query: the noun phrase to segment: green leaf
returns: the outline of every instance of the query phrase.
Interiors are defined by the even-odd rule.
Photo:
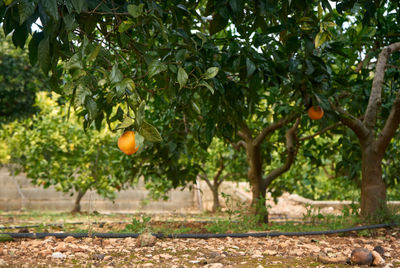
[[[34,14],[37,5],[37,1],[23,0],[19,2],[18,7],[18,11],[20,19],[20,25],[26,21],[30,16]]]
[[[40,42],[43,38],[43,33],[34,32],[34,33],[29,43],[29,57],[30,63],[31,65],[35,65],[37,61],[38,50],[38,46]]]
[[[131,78],[126,78],[122,81],[126,84],[126,88],[131,91],[135,90],[136,86],[134,82]]]
[[[119,69],[117,64],[114,64],[112,68],[112,70],[110,76],[110,80],[112,83],[116,83],[120,82],[123,78],[123,74],[122,73]]]
[[[149,77],[151,78],[159,73],[167,70],[168,66],[164,64],[157,60],[153,60],[150,64],[148,68]]]
[[[92,97],[87,97],[85,100],[85,104],[87,111],[88,109],[89,114],[89,118],[92,120],[94,120],[96,117],[98,113],[98,109],[97,104]]]
[[[178,70],[177,79],[180,86],[180,89],[184,86],[186,85],[188,78],[188,76],[186,72],[183,68],[180,67]]]
[[[76,12],[79,14],[83,11],[86,11],[87,9],[87,1],[77,0],[70,0],[70,1],[72,4]]]
[[[229,20],[228,19],[223,17],[218,13],[214,14],[214,15],[209,27],[210,35],[217,33],[222,30],[227,26]]]
[[[145,109],[146,105],[145,101],[142,101],[139,106],[135,114],[136,118],[137,124],[140,126],[144,120],[145,114]]]
[[[128,5],[127,8],[128,12],[132,17],[137,18],[143,14],[143,10],[144,4],[140,4],[138,5],[130,4],[132,5]]]
[[[65,28],[67,31],[71,31],[78,27],[79,26],[75,18],[75,15],[73,14],[65,14],[63,17],[64,25],[65,23]]]
[[[247,77],[249,77],[253,74],[256,69],[256,67],[254,63],[248,58],[246,58],[246,69]]]
[[[88,57],[88,61],[90,62],[94,61],[97,57],[101,49],[101,45],[97,45],[93,50]]]
[[[127,116],[128,117],[125,117],[121,124],[115,129],[124,129],[129,127],[133,125],[134,123],[134,122],[131,118]]]
[[[91,95],[91,94],[90,90],[89,90],[81,84],[78,84],[76,91],[75,106],[77,107],[82,106],[85,102],[86,97]]]
[[[141,134],[140,136],[140,133],[136,132],[135,135],[135,143],[136,147],[140,147],[139,148],[138,152],[140,152],[143,147],[144,138]]]
[[[315,47],[317,48],[321,46],[327,39],[328,35],[326,32],[320,32],[316,35],[315,39],[314,44],[315,42]]]
[[[123,21],[120,25],[118,29],[119,32],[122,33],[126,31],[131,28],[132,24],[133,26],[133,22],[130,18],[129,20]]]
[[[196,113],[200,115],[201,113],[201,111],[197,104],[193,101],[191,102],[193,109],[194,109]]]
[[[139,133],[147,140],[151,142],[161,142],[162,140],[162,138],[158,131],[154,126],[149,123],[145,121],[144,120],[140,126],[140,128]]]
[[[45,37],[45,38],[41,40],[38,46],[38,53],[39,65],[43,71],[47,74],[49,72],[50,68],[50,42],[48,37]]]
[[[21,25],[16,27],[14,31],[12,36],[12,40],[15,46],[19,47],[23,49],[25,45],[25,43],[28,37],[27,25],[25,23]]]
[[[214,90],[212,86],[205,81],[203,79],[199,84],[199,86],[203,86],[207,88],[211,91],[212,94],[214,94]]]
[[[57,3],[57,0],[41,0],[41,4],[46,12],[53,20],[58,21],[59,19],[59,15]]]
[[[204,72],[203,78],[205,79],[209,79],[214,78],[217,74],[219,70],[219,68],[217,67],[210,67],[210,69],[209,67],[205,73]]]

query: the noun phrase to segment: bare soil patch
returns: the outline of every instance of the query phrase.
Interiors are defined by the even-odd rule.
[[[97,267],[349,267],[344,264],[322,264],[317,261],[318,254],[323,253],[329,256],[339,256],[349,257],[353,249],[359,247],[371,250],[376,246],[380,246],[384,249],[385,267],[400,267],[400,229],[377,229],[372,237],[358,237],[355,233],[344,236],[317,236],[254,238],[192,239],[158,239],[154,247],[137,247],[135,238],[115,239],[86,238],[80,239],[69,237],[62,239],[57,239],[50,237],[43,239],[20,239],[9,242],[0,243],[0,267],[80,267],[93,265]]]

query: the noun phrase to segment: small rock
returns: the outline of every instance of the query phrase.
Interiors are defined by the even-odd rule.
[[[137,247],[151,247],[155,245],[156,243],[157,238],[151,234],[147,232],[144,232],[146,233],[142,233],[137,239],[136,244]]]
[[[75,242],[77,239],[72,236],[67,236],[64,240],[64,242],[68,243]]]
[[[103,254],[94,254],[93,257],[94,260],[103,260],[105,257],[105,255]]]
[[[374,250],[371,254],[372,254],[374,259],[372,265],[377,266],[381,266],[385,264],[385,260],[382,258],[381,254]]]
[[[373,256],[371,252],[367,249],[363,248],[356,248],[358,249],[354,249],[351,254],[351,261],[353,264],[364,265],[371,265],[371,264],[373,260]]]
[[[388,252],[385,252],[384,255],[384,257],[390,258],[391,256],[392,255]]]
[[[210,263],[212,264],[208,264],[203,267],[214,268],[220,268],[225,266],[221,263]]]
[[[155,265],[152,263],[146,263],[141,266],[146,267],[151,267]]]
[[[104,257],[104,261],[109,261],[113,259],[113,257],[109,255],[108,255]]]
[[[0,260],[0,266],[4,267],[3,266],[5,267],[9,265],[8,264],[5,260],[1,259]]]
[[[270,250],[268,249],[264,251],[263,254],[266,255],[277,255],[277,251],[275,250]]]
[[[379,246],[375,246],[373,250],[377,252],[378,253],[383,257],[385,252],[383,248],[384,247]]]
[[[52,254],[52,251],[50,249],[47,249],[43,250],[38,253],[40,255],[38,256],[45,257]]]
[[[42,241],[47,244],[48,243],[55,243],[56,242],[56,238],[53,236],[49,236],[47,237]]]
[[[318,256],[317,260],[322,263],[325,264],[346,264],[348,261],[348,259],[342,256],[334,257],[330,257],[326,255],[327,254],[321,252]]]
[[[60,252],[55,252],[50,256],[53,258],[58,259],[62,259],[66,258],[66,255]]]
[[[66,247],[66,244],[63,242],[61,242],[56,246],[55,251],[61,252],[65,252],[68,251]]]

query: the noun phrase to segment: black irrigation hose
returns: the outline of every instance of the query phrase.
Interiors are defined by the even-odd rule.
[[[396,224],[379,224],[375,225],[362,226],[350,228],[333,230],[321,231],[299,232],[273,232],[253,233],[211,234],[170,234],[166,235],[162,234],[152,234],[158,238],[195,238],[199,239],[218,238],[224,238],[228,237],[235,238],[260,237],[292,236],[320,235],[324,235],[341,233],[365,230],[369,229],[386,228],[390,227],[399,226]],[[58,238],[64,238],[70,236],[77,238],[93,237],[104,238],[125,238],[129,237],[136,238],[140,235],[136,233],[94,233],[90,235],[87,233],[0,233],[9,235],[14,238],[42,238],[46,237],[51,236]]]

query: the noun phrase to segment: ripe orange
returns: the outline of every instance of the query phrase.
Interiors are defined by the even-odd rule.
[[[311,106],[308,110],[308,116],[313,120],[320,120],[323,116],[324,114],[324,110],[319,106]]]
[[[118,142],[118,146],[121,151],[128,155],[131,155],[138,151],[139,147],[136,147],[135,136],[135,135],[134,131],[126,131],[119,137]]]

